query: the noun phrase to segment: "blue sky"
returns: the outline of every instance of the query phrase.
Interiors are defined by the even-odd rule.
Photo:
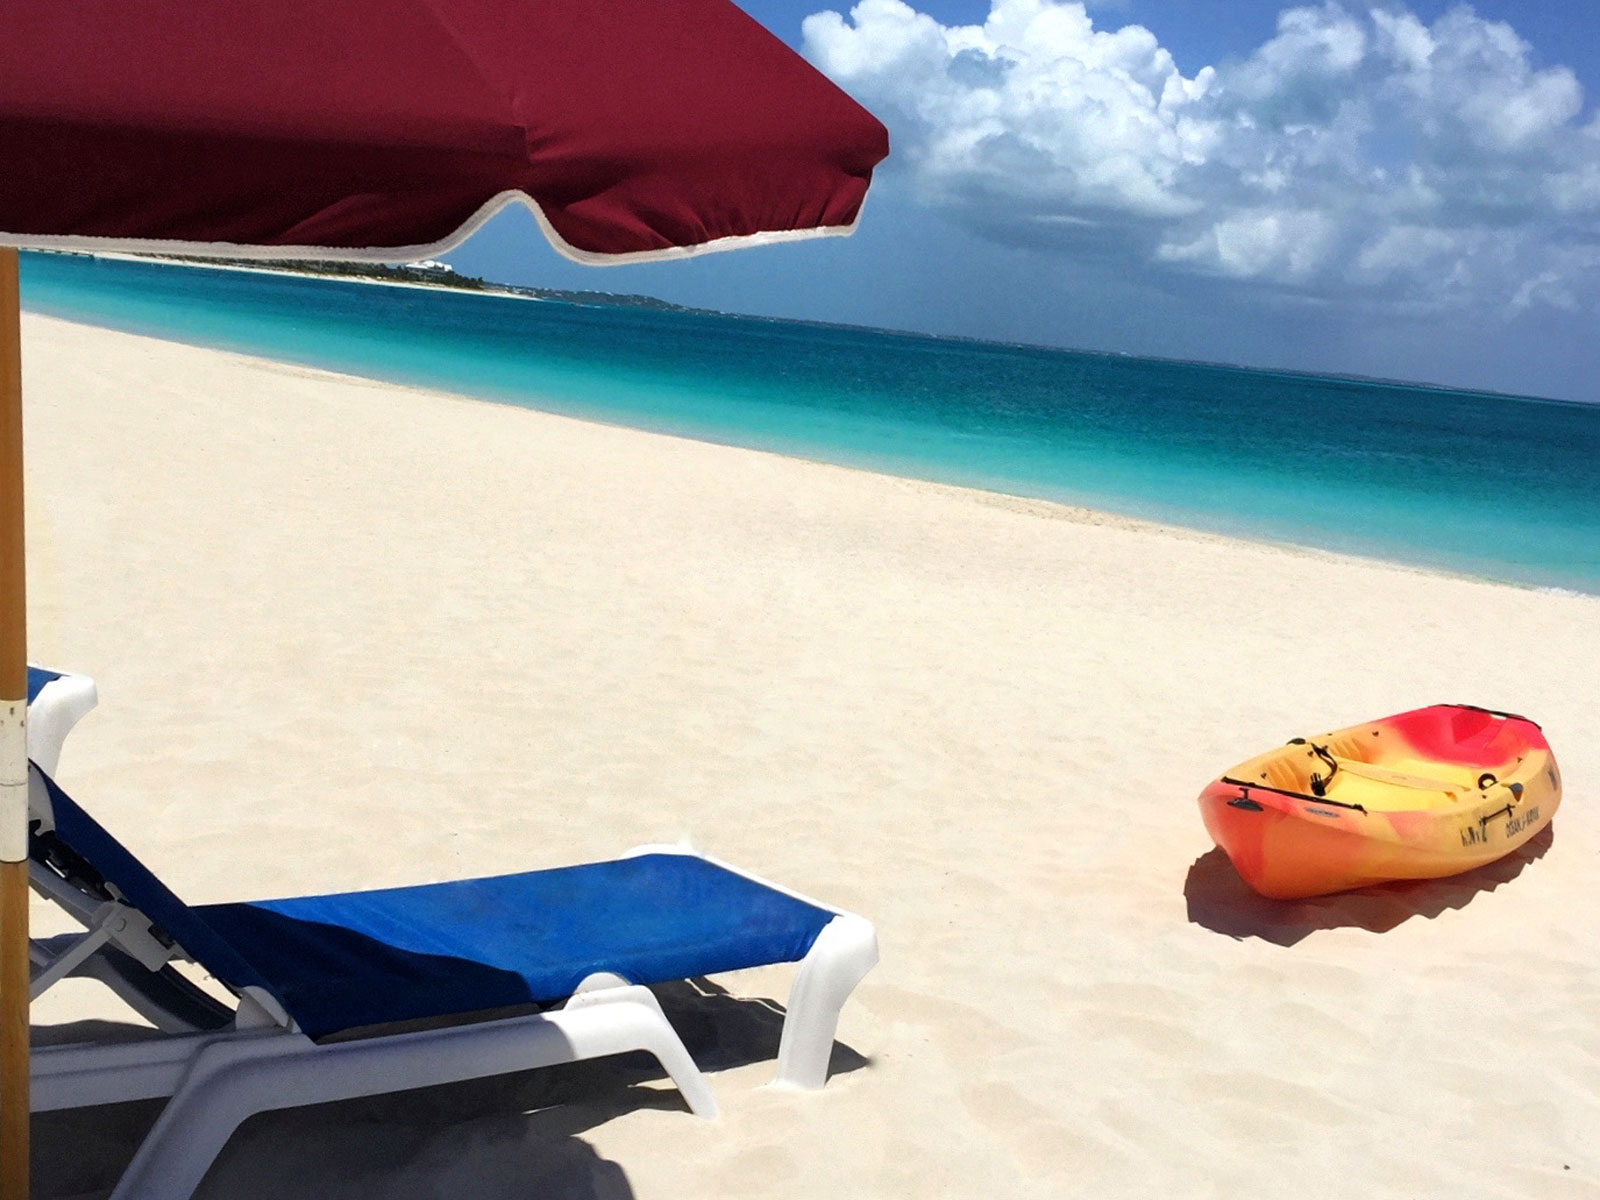
[[[744,8],[877,113],[890,128],[893,153],[878,175],[857,235],[664,264],[602,269],[576,267],[546,249],[525,212],[507,212],[449,257],[458,269],[508,282],[644,294],[729,311],[1260,366],[1362,374],[1600,401],[1600,7],[1585,0],[1286,5],[1260,0],[1123,0],[1085,5],[1054,0],[866,0],[852,7],[745,0]]]

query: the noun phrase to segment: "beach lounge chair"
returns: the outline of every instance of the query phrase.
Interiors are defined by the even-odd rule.
[[[33,1109],[41,1111],[147,1098],[171,1097],[112,1196],[188,1196],[240,1122],[260,1111],[390,1092],[642,1050],[655,1056],[695,1113],[712,1117],[716,1107],[706,1082],[646,986],[765,964],[799,961],[778,1053],[778,1083],[816,1089],[826,1080],[839,1009],[878,957],[871,924],[679,847],[646,847],[613,861],[482,879],[254,903],[187,906],[56,785],[37,758],[30,774],[31,879],[36,889],[82,922],[87,932],[34,943],[34,996],[69,974],[101,979],[164,1033],[135,1041],[39,1046],[33,1057]],[[36,749],[46,757],[93,700],[92,682],[48,691],[70,676],[40,683]],[[234,1003],[224,1005],[173,967],[183,960],[196,962],[228,989]]]

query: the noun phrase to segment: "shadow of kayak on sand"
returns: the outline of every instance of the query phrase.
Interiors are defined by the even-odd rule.
[[[1430,880],[1403,881],[1302,900],[1270,900],[1249,889],[1220,847],[1205,853],[1190,867],[1184,886],[1189,921],[1208,929],[1237,939],[1257,937],[1287,948],[1320,929],[1359,928],[1382,934],[1415,917],[1435,918],[1446,910],[1463,908],[1478,896],[1514,879],[1528,864],[1545,855],[1553,841],[1553,822],[1512,854],[1460,875]]]

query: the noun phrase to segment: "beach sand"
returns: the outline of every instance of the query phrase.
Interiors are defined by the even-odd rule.
[[[205,1197],[1359,1197],[1600,1196],[1600,601],[1160,528],[1097,514],[555,417],[27,316],[25,323],[32,659],[94,676],[103,702],[66,744],[61,781],[190,902],[405,884],[578,862],[685,836],[702,849],[876,921],[884,957],[842,1014],[836,1076],[816,1095],[770,1090],[777,1022],[790,968],[720,977],[727,995],[664,987],[663,1002],[710,1073],[722,1116],[698,1122],[663,1081],[629,1064],[605,1064],[259,1118],[240,1131],[201,1191]],[[1222,768],[1281,741],[1440,700],[1525,712],[1544,724],[1568,787],[1552,831],[1515,858],[1463,878],[1288,905],[1252,900],[1203,832],[1194,796]],[[36,1156],[46,1195],[100,1195],[156,1109],[136,1105],[37,1118]],[[42,1037],[134,1018],[96,984],[70,980],[34,1006]],[[65,928],[40,904],[39,929]]]

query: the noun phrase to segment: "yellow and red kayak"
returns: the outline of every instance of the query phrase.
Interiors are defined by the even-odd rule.
[[[1561,798],[1560,773],[1540,727],[1525,717],[1464,705],[1435,705],[1287,744],[1235,766],[1205,788],[1198,799],[1206,829],[1253,890],[1272,898],[1302,898],[1395,880],[1434,878],[1470,870],[1517,850],[1551,821]]]

